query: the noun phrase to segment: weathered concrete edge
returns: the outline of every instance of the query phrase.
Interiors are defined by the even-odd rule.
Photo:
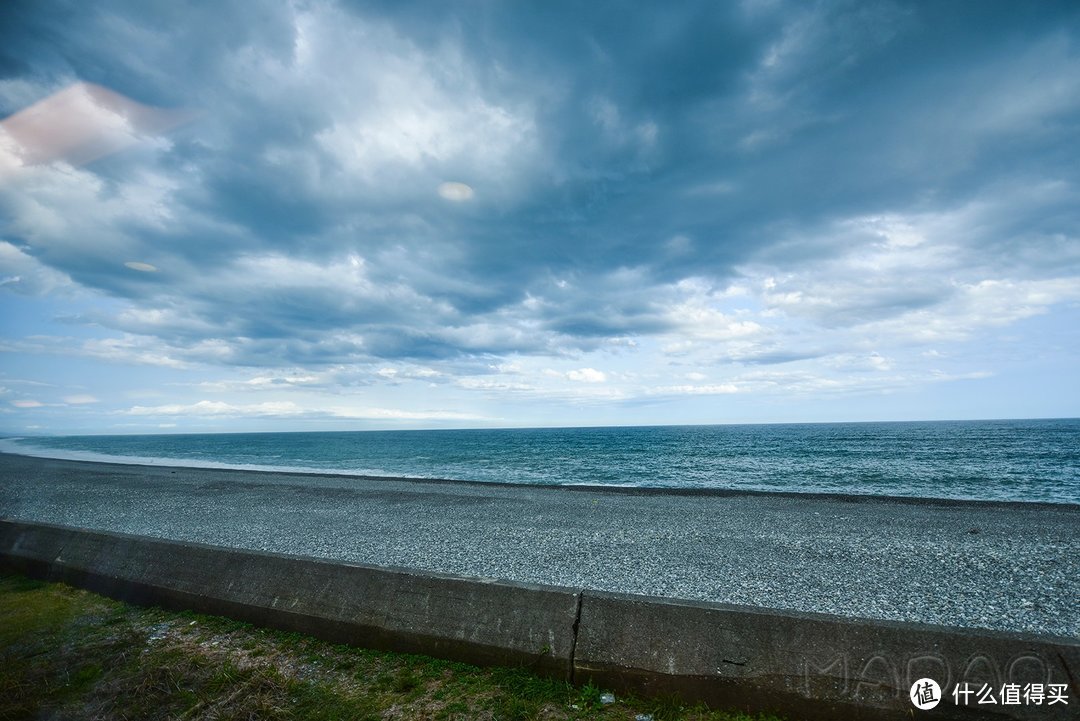
[[[652,695],[671,694],[717,706],[789,714],[805,719],[912,718],[906,689],[921,674],[937,678],[944,688],[957,680],[1021,681],[1037,677],[1070,684],[1070,706],[1054,710],[1075,712],[1079,701],[1080,641],[1073,639],[840,617],[507,582],[371,566],[51,525],[0,520],[0,567],[85,588],[131,602],[217,614],[355,645],[425,654],[486,665],[522,665],[546,675]],[[1045,707],[1009,707],[1004,715],[991,715],[983,708],[963,710],[944,703],[931,713],[938,718],[1070,718]]]
[[[805,719],[908,719],[923,712],[940,719],[1004,718],[1025,719],[1076,719],[1080,702],[1080,639],[829,616],[593,591],[584,592],[574,657],[575,679],[652,695],[673,694],[719,707],[749,711],[766,710]],[[917,711],[908,699],[912,684],[923,677],[935,678],[947,695],[956,683],[970,683],[976,691],[986,682],[998,693],[1004,683],[1057,683],[1069,686],[1070,706],[956,706],[949,697],[930,713]]]
[[[0,566],[35,577],[64,582],[133,603],[222,615],[266,626],[301,632],[336,642],[402,652],[417,653],[487,665],[524,666],[540,673],[570,680],[572,672],[571,652],[581,593],[576,590],[377,567],[50,525],[0,521]]]

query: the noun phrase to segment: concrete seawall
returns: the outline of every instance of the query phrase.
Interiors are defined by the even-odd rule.
[[[336,562],[41,524],[0,521],[0,568],[80,586],[127,601],[217,614],[361,646],[418,653],[475,663],[524,666],[549,676],[649,694],[677,694],[687,701],[702,700],[714,706],[781,713],[796,719],[909,719],[923,714],[936,718],[1080,719],[1080,640],[857,619],[524,584]],[[1007,684],[1033,684],[1064,686],[1068,704],[1001,704],[1001,693]],[[936,679],[946,698],[931,712],[914,709],[907,694],[913,682],[924,677]],[[975,693],[988,686],[999,703],[981,705],[973,692],[966,707],[954,704],[951,689],[966,682]]]

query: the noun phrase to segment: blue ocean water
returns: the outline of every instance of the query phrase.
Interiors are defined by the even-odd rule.
[[[0,440],[0,450],[36,455],[170,465],[312,471],[336,474],[445,479],[528,484],[573,484],[857,494],[939,498],[1080,503],[1080,419],[1037,420],[634,427],[153,435],[46,437]]]

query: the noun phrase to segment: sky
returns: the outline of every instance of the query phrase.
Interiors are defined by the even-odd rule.
[[[688,3],[458,2],[44,2],[0,4],[0,434],[41,434],[609,425],[1055,417],[1080,416],[1080,6],[1073,2],[716,2]]]

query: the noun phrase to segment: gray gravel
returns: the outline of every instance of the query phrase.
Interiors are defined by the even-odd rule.
[[[245,548],[530,582],[853,616],[1052,634],[1080,639],[1080,506],[932,501],[786,495],[636,493],[558,488],[373,479],[105,464],[0,455],[0,516]]]

